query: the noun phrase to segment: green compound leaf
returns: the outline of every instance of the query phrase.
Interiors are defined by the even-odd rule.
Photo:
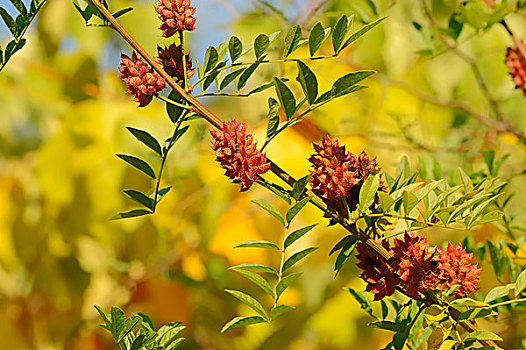
[[[359,211],[363,212],[367,211],[369,207],[373,204],[379,186],[380,180],[379,174],[374,175],[372,173],[364,182],[360,190],[359,195]]]
[[[284,52],[284,56],[285,58],[289,56],[292,52],[298,48],[302,33],[301,34],[301,29],[300,25],[295,25],[294,27],[290,28],[286,35],[285,39]]]
[[[267,320],[259,316],[251,316],[247,317],[236,317],[230,321],[222,328],[221,333],[237,328],[260,323],[265,323],[268,321]]]
[[[526,288],[526,269],[522,271],[517,278],[515,284],[515,295],[517,296],[523,292]]]
[[[469,334],[464,338],[464,342],[474,340],[485,340],[502,341],[503,339],[499,336],[491,332],[482,330],[478,330],[473,332]]]
[[[354,33],[347,39],[343,45],[339,50],[340,51],[341,51],[348,46],[353,42],[362,36],[381,22],[387,18],[383,17],[362,27],[361,29]]]
[[[268,36],[264,34],[259,34],[254,41],[254,51],[256,59],[259,60],[261,59],[270,45],[270,40]]]
[[[138,129],[131,127],[126,127],[127,130],[138,140],[151,149],[159,155],[162,156],[162,152],[161,147],[158,141],[146,131]]]
[[[287,211],[286,216],[287,222],[289,225],[296,216],[310,200],[313,196],[309,196],[299,201]]]
[[[126,212],[123,212],[115,215],[109,219],[110,221],[128,218],[143,216],[145,215],[152,214],[152,212],[148,210],[142,209],[137,209]]]
[[[267,140],[275,134],[278,128],[279,124],[279,105],[278,101],[271,97],[268,100],[269,110],[268,114],[267,135]]]
[[[295,182],[292,189],[291,196],[293,198],[297,201],[300,198],[304,191],[309,181],[312,176],[311,174],[308,175],[301,178]]]
[[[153,199],[138,191],[134,190],[123,190],[124,193],[134,200],[148,208],[152,210],[154,206]]]
[[[249,295],[244,293],[240,291],[225,289],[225,291],[235,297],[242,302],[251,308],[259,314],[266,320],[268,320],[268,317],[262,305],[254,298]]]
[[[289,257],[283,264],[282,272],[286,271],[288,269],[305,257],[316,250],[320,248],[318,247],[311,247],[296,253]]]
[[[325,35],[325,31],[322,24],[319,21],[312,29],[309,36],[309,50],[311,57],[314,56],[321,46],[326,37]]]
[[[274,293],[270,285],[263,277],[258,274],[254,272],[243,269],[239,269],[235,267],[234,267],[229,268],[229,269],[238,273],[248,279],[259,287],[273,298],[274,298]]]
[[[276,90],[277,95],[287,118],[290,119],[294,114],[296,110],[296,103],[295,98],[291,90],[281,80],[274,76],[274,83]]]
[[[270,318],[273,320],[285,313],[287,312],[295,309],[296,308],[288,305],[278,305],[274,307],[273,307],[270,312]]]
[[[280,250],[280,248],[275,244],[271,242],[262,240],[249,240],[235,246],[233,247],[236,248],[264,248],[269,249]]]
[[[252,200],[253,203],[261,207],[262,208],[277,219],[285,226],[285,221],[283,217],[279,211],[267,203],[260,200]]]
[[[318,93],[318,83],[317,79],[315,75],[312,71],[306,64],[301,61],[297,61],[298,73],[296,79],[300,84],[307,99],[307,100],[311,106],[314,103],[317,97]]]
[[[281,280],[277,285],[276,288],[276,297],[279,298],[279,297],[296,279],[302,275],[302,274],[303,273],[299,272],[298,273],[294,273],[284,277]]]
[[[333,30],[332,35],[332,42],[335,54],[336,53],[338,53],[341,46],[346,35],[348,31],[348,20],[346,15],[343,15],[338,21]]]
[[[229,46],[228,46],[230,58],[232,63],[236,61],[242,54],[243,50],[243,46],[241,41],[238,37],[234,36],[232,36],[229,42]]]
[[[289,234],[285,240],[284,245],[285,249],[287,248],[296,241],[302,237],[311,230],[319,224],[314,224],[309,226],[301,228]]]
[[[156,178],[153,169],[144,161],[136,157],[128,155],[122,154],[117,154],[117,156],[126,162],[144,173],[154,179]]]
[[[338,97],[356,91],[357,87],[354,86],[354,85],[370,76],[376,72],[374,71],[356,71],[358,72],[353,72],[346,75],[336,80],[333,85],[330,93],[332,97]]]
[[[515,287],[515,284],[508,284],[504,286],[498,286],[489,291],[484,300],[485,303],[489,303],[495,300],[508,295]]]
[[[239,270],[245,270],[263,272],[269,273],[277,275],[279,273],[272,267],[260,264],[256,264],[244,263],[245,264],[241,264],[231,267],[230,269],[238,271]]]

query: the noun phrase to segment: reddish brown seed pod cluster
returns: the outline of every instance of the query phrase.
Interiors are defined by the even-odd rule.
[[[428,290],[435,290],[446,291],[454,285],[460,285],[453,294],[460,298],[477,290],[481,269],[471,263],[473,255],[469,253],[459,244],[455,246],[449,244],[446,250],[429,246],[427,240],[411,232],[407,232],[402,239],[395,238],[392,249],[387,241],[383,241],[382,245],[388,250],[393,257],[390,266],[369,248],[363,244],[358,244],[357,249],[358,267],[362,269],[361,277],[367,284],[366,290],[375,294],[374,300],[379,300],[394,293],[395,289],[399,288],[407,295],[415,299],[420,297]]]
[[[354,210],[358,202],[359,192],[362,185],[369,175],[379,171],[376,159],[371,160],[364,151],[358,156],[346,151],[344,146],[339,146],[339,140],[326,136],[319,145],[313,144],[315,152],[309,159],[312,166],[310,184],[314,193],[319,196],[325,199],[330,208],[344,215],[346,211],[341,200],[346,200],[350,210]],[[381,191],[386,187],[381,183]]]
[[[184,80],[183,57],[183,48],[179,45],[171,44],[170,46],[163,48],[159,46],[157,47],[158,53],[158,61],[163,67],[167,74],[176,79],[182,81]],[[192,63],[189,54],[186,54],[185,57],[187,78],[191,78],[196,70],[192,67]]]
[[[507,49],[506,61],[505,62],[509,69],[514,82],[517,88],[521,89],[525,97],[526,95],[526,57],[524,57],[519,49],[513,49],[509,47]]]
[[[196,18],[193,16],[195,12],[195,8],[190,6],[192,2],[189,0],[161,0],[155,8],[162,22],[160,28],[163,32],[162,36],[167,38],[172,36],[179,31],[193,31],[195,28],[195,24]]]
[[[258,151],[252,134],[246,132],[246,127],[245,123],[240,123],[235,119],[228,122],[223,122],[222,129],[215,129],[210,131],[212,138],[212,149],[215,151],[216,159],[226,171],[225,175],[237,183],[241,183],[241,191],[247,191],[260,175],[270,171],[270,163],[267,161],[266,154]]]
[[[162,90],[166,87],[166,83],[164,79],[154,71],[148,63],[134,52],[131,58],[125,54],[121,54],[121,63],[119,69],[121,76],[120,78],[127,84],[128,88],[127,93],[130,94],[135,95],[135,101],[139,102],[139,107],[144,107],[150,103],[154,94]]]

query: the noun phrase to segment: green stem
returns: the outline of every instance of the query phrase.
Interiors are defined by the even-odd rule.
[[[155,213],[155,210],[157,205],[157,201],[160,185],[165,163],[166,163],[167,156],[170,150],[169,148],[167,148],[167,149],[163,154],[159,172],[156,181],[156,185],[152,213]],[[172,135],[168,143],[168,147],[169,147],[173,141],[182,123],[185,119],[186,113],[188,112],[184,112],[181,116],[177,122],[176,126]]]
[[[187,89],[189,85],[188,84],[188,79],[186,65],[186,59],[184,45],[184,32],[182,31],[180,31],[178,32],[180,41],[182,56],[182,62],[184,81],[184,88]]]
[[[520,299],[516,299],[503,302],[495,304],[485,307],[483,308],[495,308],[506,305],[518,303],[522,302],[526,302],[526,298],[522,298]]]
[[[192,110],[192,107],[190,106],[179,103],[165,97],[159,94],[156,94],[155,96],[160,99],[167,103],[187,110]]]
[[[279,268],[277,285],[281,282],[283,275],[283,266],[285,259],[285,240],[287,236],[289,225],[287,225],[284,230],[283,233],[281,248],[280,266]],[[279,299],[279,295],[276,295],[274,302],[274,307],[276,307]]]

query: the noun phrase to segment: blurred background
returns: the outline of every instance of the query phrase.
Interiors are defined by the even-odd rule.
[[[69,0],[49,0],[27,34],[28,43],[0,74],[0,309],[2,349],[114,349],[109,333],[96,326],[100,321],[93,305],[122,307],[127,313],[140,312],[150,315],[156,326],[180,320],[188,327],[182,349],[380,349],[390,341],[390,333],[366,326],[372,320],[343,287],[363,290],[354,261],[349,261],[338,276],[333,276],[334,257],[327,257],[331,248],[346,233],[326,221],[315,208],[307,207],[296,222],[298,226],[321,222],[303,243],[322,247],[296,267],[305,273],[283,296],[283,301],[298,308],[270,325],[254,326],[220,335],[219,331],[230,318],[250,312],[222,289],[242,289],[265,300],[261,291],[227,268],[235,263],[279,263],[279,257],[259,251],[233,250],[234,245],[249,239],[278,240],[281,226],[249,201],[260,198],[284,209],[285,205],[262,188],[253,187],[248,193],[239,193],[239,186],[231,184],[214,161],[207,124],[196,120],[169,158],[163,184],[174,186],[154,215],[118,221],[107,221],[115,213],[135,207],[120,191],[130,188],[151,192],[154,184],[116,157],[115,153],[137,154],[158,166],[154,157],[125,130],[125,125],[148,130],[159,139],[168,137],[172,129],[163,104],[155,101],[146,108],[138,108],[117,76],[120,52],[131,53],[122,39],[106,28],[87,27]],[[430,230],[425,233],[432,244],[463,241],[468,236],[472,246],[487,240],[513,240],[524,246],[526,98],[515,87],[504,63],[507,46],[514,46],[510,36],[495,18],[496,14],[481,1],[467,1],[469,9],[459,15],[465,23],[459,38],[446,48],[434,28],[447,27],[451,14],[459,9],[456,1],[371,0],[297,1],[194,0],[198,28],[187,36],[192,58],[202,62],[206,47],[224,42],[234,33],[248,46],[259,33],[271,33],[301,22],[305,33],[318,21],[331,27],[342,14],[355,14],[353,29],[385,15],[387,19],[334,59],[308,64],[318,74],[322,92],[345,73],[364,68],[379,72],[364,82],[370,88],[332,102],[277,138],[268,151],[269,157],[296,177],[306,176],[312,144],[327,134],[338,137],[354,154],[366,150],[386,171],[393,172],[400,157],[407,155],[413,167],[420,167],[422,180],[443,176],[455,183],[459,166],[474,174],[487,172],[481,151],[494,150],[498,158],[508,154],[499,174],[510,183],[506,192],[515,193],[504,210],[509,222],[483,225],[472,232]],[[267,100],[273,90],[246,98],[208,97],[201,101],[225,121],[235,117],[246,122],[261,141],[266,128]],[[153,55],[156,45],[168,41],[160,36],[153,0],[110,1],[112,11],[131,5],[135,9],[121,18],[121,23]],[[505,315],[499,322],[483,325],[506,338],[505,349],[525,349],[525,312]],[[518,38],[526,38],[526,12],[514,10],[517,2],[504,2],[506,21]],[[295,80],[295,63],[262,67],[250,84],[269,81],[279,73]],[[481,287],[483,293],[498,284],[487,254],[479,263],[483,268]],[[490,100],[496,101],[505,119],[505,129],[491,115]],[[526,264],[526,254],[521,250],[509,253],[516,265]],[[4,25],[0,25],[0,43],[7,43],[9,35]],[[309,51],[303,46],[292,57],[306,57]],[[1,6],[15,13],[8,0],[0,0]],[[473,66],[484,80],[487,90],[482,89]],[[332,54],[329,42],[320,51]],[[504,274],[499,282],[508,283],[510,277]],[[458,50],[472,58],[463,60]]]

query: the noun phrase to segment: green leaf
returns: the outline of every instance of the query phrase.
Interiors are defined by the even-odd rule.
[[[155,152],[159,155],[162,156],[162,152],[161,147],[157,140],[147,132],[142,130],[131,127],[126,127],[127,130],[138,140],[144,144]]]
[[[180,107],[169,103],[166,103],[166,107],[167,113],[172,123],[176,123],[181,116],[184,110],[185,109]],[[185,104],[185,101],[176,90],[172,90],[168,96],[167,98],[173,101],[181,104]]]
[[[132,344],[130,350],[140,350],[144,343],[146,339],[145,340],[146,336],[145,334],[140,334],[134,339]]]
[[[405,325],[403,324],[385,320],[382,321],[377,321],[369,323],[369,326],[376,328],[383,329],[391,331],[398,333],[403,333]]]
[[[336,259],[335,264],[334,270],[336,274],[340,271],[344,263],[349,259],[353,252],[358,242],[357,238],[353,236],[348,236],[345,238],[349,237],[350,238],[344,240],[344,243],[342,248]]]
[[[469,310],[463,312],[459,315],[458,320],[459,322],[464,321],[468,321],[473,320],[479,318],[481,318],[498,315],[499,314],[490,309],[476,308],[478,309],[467,309]]]
[[[260,64],[261,63],[255,63],[251,65],[246,69],[245,69],[238,80],[236,84],[236,88],[238,91],[242,89],[246,84],[251,75],[253,74]]]
[[[498,221],[502,219],[503,213],[499,211],[493,211],[486,214],[480,219],[475,222],[470,224],[471,227],[491,222]]]
[[[275,319],[283,314],[287,312],[295,309],[296,308],[288,305],[277,305],[273,307],[270,312],[270,317],[272,320]]]
[[[410,212],[416,207],[419,201],[417,197],[412,193],[408,191],[404,191],[402,195],[402,202],[404,207],[404,211],[406,216],[409,216]]]
[[[270,40],[268,36],[264,34],[259,34],[254,41],[254,50],[255,56],[257,60],[260,60],[270,45]]]
[[[26,43],[26,39],[21,39],[17,44],[15,40],[13,39],[7,44],[4,55],[4,62],[7,62],[13,54],[20,50],[25,44]]]
[[[123,311],[120,308],[116,307],[112,307],[110,311],[111,319],[111,328],[110,330],[115,340],[117,340],[119,335],[121,331],[124,327],[125,326],[126,318]]]
[[[169,186],[159,190],[157,194],[157,198],[156,203],[160,202],[161,199],[171,190],[172,186]],[[153,201],[155,196],[155,192],[154,192],[147,198],[149,198]]]
[[[314,56],[317,51],[318,51],[322,44],[325,39],[325,31],[321,23],[319,21],[312,29],[309,36],[309,50],[311,57]]]
[[[493,169],[495,157],[495,151],[493,150],[485,150],[483,153],[483,157],[484,159],[490,175],[493,175]]]
[[[382,191],[379,191],[377,192],[380,202],[383,212],[387,212],[391,208],[395,201],[390,195]]]
[[[111,326],[111,322],[109,313],[108,313],[103,309],[99,306],[96,305],[94,306],[103,320],[107,326]]]
[[[152,168],[144,161],[136,157],[128,155],[122,154],[117,154],[117,157],[121,158],[123,160],[144,173],[154,179],[156,178],[155,174]]]
[[[348,20],[346,15],[343,15],[338,21],[333,30],[332,35],[332,42],[335,54],[336,53],[338,53],[341,46],[346,35],[348,31]]]
[[[27,10],[25,6],[21,0],[10,0],[10,1],[14,6],[27,21],[28,18],[28,14]]]
[[[286,35],[285,39],[284,50],[284,56],[285,58],[289,56],[299,45],[298,45],[301,39],[301,34],[302,36],[300,25],[295,25],[294,27],[290,28]]]
[[[373,310],[372,309],[372,305],[369,299],[365,293],[360,291],[357,291],[351,288],[346,288],[348,291],[353,297],[360,305],[361,309],[362,309],[372,315]]]
[[[291,222],[296,216],[310,200],[313,196],[309,196],[299,201],[287,211],[286,215],[287,223],[290,224]]]
[[[13,36],[14,37],[16,38],[18,34],[18,29],[17,25],[11,16],[4,8],[0,7],[0,15],[4,21],[7,27]],[[7,62],[7,57],[6,60]]]
[[[267,135],[267,140],[275,134],[278,128],[280,119],[279,116],[279,105],[278,101],[271,97],[268,100],[269,110],[268,114]]]
[[[152,214],[152,212],[148,210],[140,209],[136,209],[127,212],[123,212],[115,215],[109,219],[110,221],[122,219],[126,218],[130,218],[134,217],[143,216],[148,214]]]
[[[236,61],[241,55],[243,51],[243,46],[241,41],[238,37],[234,36],[233,35],[230,39],[228,49],[229,49],[229,53],[231,60],[232,63]]]
[[[240,264],[232,267],[229,269],[236,270],[245,270],[263,272],[269,273],[277,275],[279,273],[272,267],[260,264],[255,264],[243,263],[245,264]]]
[[[502,286],[498,286],[489,291],[484,300],[485,303],[489,303],[502,297],[507,296],[510,292],[512,290],[515,288],[515,284],[509,284]]]
[[[271,242],[262,240],[249,240],[235,246],[233,247],[236,248],[262,248],[280,250],[280,248],[275,244]]]
[[[515,295],[518,296],[526,289],[526,269],[522,271],[517,278],[515,284]]]
[[[459,36],[463,28],[463,23],[456,20],[456,14],[451,15],[448,25],[449,33],[449,34],[454,40],[458,39]]]
[[[156,339],[160,346],[164,349],[174,349],[182,342],[184,338],[178,337],[176,336],[187,327],[182,326],[178,326],[182,323],[180,322],[173,322],[163,326],[157,331],[157,335]]]
[[[237,328],[260,323],[265,323],[268,321],[267,320],[259,316],[251,316],[247,317],[236,317],[230,321],[222,328],[221,333]]]
[[[473,332],[469,334],[464,338],[464,342],[474,340],[487,340],[502,341],[503,339],[499,336],[491,332],[482,330],[478,330]]]
[[[117,343],[119,343],[129,334],[142,322],[142,318],[139,316],[132,316],[132,317],[126,320],[123,327],[119,333],[117,340]]]
[[[277,219],[285,226],[285,221],[283,217],[279,211],[267,203],[260,200],[252,200],[251,202],[259,206],[265,210]]]
[[[205,73],[209,71],[215,67],[218,61],[219,56],[216,48],[212,46],[210,46],[205,53],[204,68]]]
[[[489,306],[488,304],[480,301],[475,300],[471,298],[462,298],[460,299],[456,299],[450,302],[450,305],[465,307],[483,308]]]
[[[356,71],[358,72],[353,72],[346,75],[336,80],[333,85],[330,93],[332,97],[339,97],[357,90],[353,90],[355,84],[365,79],[375,73],[374,71]]]
[[[240,69],[232,71],[225,76],[221,82],[220,85],[219,89],[220,91],[224,89],[225,88],[239,76],[244,73],[245,69]]]
[[[113,17],[116,18],[120,17],[129,12],[133,10],[133,7],[129,7],[122,9],[118,11],[113,14]]]
[[[375,199],[376,193],[378,189],[380,181],[380,177],[379,174],[370,174],[363,184],[360,190],[359,195],[359,210],[362,212],[366,212],[373,203]]]
[[[294,254],[287,259],[286,260],[283,264],[282,268],[282,272],[286,271],[287,270],[299,261],[311,253],[320,248],[318,247],[312,247],[303,250]]]
[[[473,189],[473,185],[471,180],[469,176],[460,168],[458,168],[459,175],[464,186],[464,190],[467,192],[471,192]]]
[[[314,227],[318,225],[319,224],[312,224],[314,225],[307,226],[296,230],[287,236],[284,242],[284,248],[286,249],[292,244],[314,228]]]
[[[309,103],[311,106],[315,101],[318,94],[318,83],[317,79],[315,75],[312,71],[306,64],[301,61],[297,61],[298,73],[296,79],[300,84]]]
[[[387,18],[383,17],[362,27],[361,29],[354,33],[347,39],[343,45],[339,50],[340,51],[341,51],[366,33],[377,25],[381,22]]]
[[[153,210],[154,205],[153,200],[144,194],[138,191],[132,190],[123,190],[124,193],[139,203],[152,210]]]
[[[273,183],[271,183],[267,181],[262,181],[261,184],[263,186],[278,196],[290,205],[291,205],[291,200],[289,196],[289,191],[286,190],[280,186]]]
[[[290,119],[294,115],[296,108],[296,103],[295,98],[292,92],[281,80],[274,76],[274,83],[276,90],[277,95],[287,118]]]
[[[225,291],[235,297],[246,305],[253,309],[255,311],[259,314],[266,320],[268,320],[268,317],[262,305],[254,298],[249,295],[242,292],[241,291],[225,289]]]
[[[274,293],[270,285],[263,277],[256,273],[245,269],[239,269],[235,267],[228,268],[240,274],[255,284],[268,294],[273,298],[274,298]]]
[[[181,128],[174,133],[173,137],[170,137],[166,139],[163,148],[164,153],[167,153],[173,146],[188,130],[190,126],[188,125],[182,128]]]
[[[0,66],[2,66],[4,62],[3,55],[3,51],[1,45],[0,46]]]
[[[299,277],[303,274],[299,271],[298,273],[294,273],[284,277],[281,280],[276,286],[276,298],[279,298],[282,293]]]
[[[306,187],[309,182],[309,181],[312,176],[313,175],[309,174],[301,178],[294,183],[291,193],[291,197],[293,198],[297,201],[301,196],[305,190]]]

